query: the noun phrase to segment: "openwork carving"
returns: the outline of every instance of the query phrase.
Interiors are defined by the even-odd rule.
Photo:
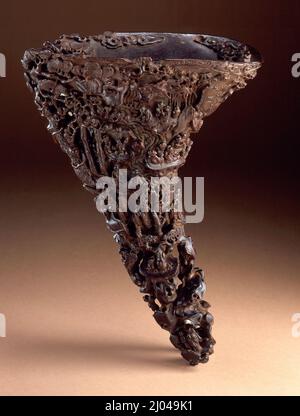
[[[246,45],[240,43],[240,42],[232,40],[216,37],[204,35],[198,35],[194,40],[194,41],[211,49],[217,53],[219,59],[234,62],[251,62],[252,54],[251,56],[250,48]]]
[[[49,129],[62,149],[70,158],[72,167],[85,188],[97,196],[96,181],[105,174],[118,179],[119,169],[127,168],[130,177],[140,175],[148,181],[154,176],[174,176],[184,163],[192,145],[190,134],[199,131],[205,117],[210,114],[234,91],[245,86],[247,80],[253,78],[260,63],[254,62],[240,63],[225,61],[197,60],[154,60],[150,57],[127,59],[101,57],[99,49],[113,49],[160,44],[167,35],[135,34],[116,35],[109,33],[97,36],[85,37],[63,35],[58,41],[44,43],[44,48],[27,50],[23,59],[27,84],[35,95],[35,101],[42,114],[49,122]],[[170,212],[106,212],[106,221],[120,247],[122,260],[132,280],[139,288],[160,326],[170,332],[170,340],[191,365],[206,362],[213,351],[214,341],[211,332],[213,317],[208,311],[209,305],[203,298],[205,287],[203,272],[194,265],[195,255],[191,239],[184,234],[184,213]],[[233,58],[233,53],[228,46],[217,50]],[[211,42],[201,37],[201,42],[211,47]]]

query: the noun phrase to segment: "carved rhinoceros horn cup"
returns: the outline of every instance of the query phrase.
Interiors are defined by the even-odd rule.
[[[128,180],[138,174],[149,183],[152,177],[176,177],[179,168],[184,164],[192,145],[191,134],[199,131],[205,117],[211,114],[235,91],[244,87],[247,80],[254,78],[261,63],[260,55],[252,48],[235,41],[219,37],[191,34],[151,33],[105,33],[97,36],[64,35],[54,42],[45,42],[42,48],[27,50],[22,61],[28,86],[34,92],[36,105],[49,122],[49,129],[62,149],[70,158],[72,167],[85,188],[97,196],[101,192],[96,185],[99,178],[106,176],[117,179],[121,169],[127,169]],[[170,211],[127,212],[117,209],[113,212],[105,212],[106,221],[120,247],[122,260],[132,280],[139,288],[160,326],[169,332],[171,342],[191,365],[207,362],[215,343],[211,333],[213,318],[208,309],[210,305],[203,299],[205,284],[202,270],[194,266],[195,256],[191,238],[185,235],[184,229],[185,215],[171,206]]]

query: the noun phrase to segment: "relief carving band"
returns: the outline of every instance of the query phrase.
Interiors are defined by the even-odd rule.
[[[192,145],[191,134],[199,131],[204,119],[219,107],[234,91],[245,87],[247,80],[254,78],[261,63],[261,57],[253,48],[228,39],[203,35],[156,33],[106,33],[96,36],[64,35],[54,42],[46,42],[41,49],[28,49],[22,61],[28,86],[34,92],[36,104],[42,115],[48,119],[48,128],[61,148],[69,157],[73,168],[85,188],[97,196],[101,191],[97,185],[99,178],[108,176],[117,180],[121,169],[127,169],[128,181],[138,174],[149,183],[151,178],[166,176],[170,178],[178,176],[178,170],[185,162]],[[175,198],[171,202],[171,209],[167,212],[161,209],[162,195],[159,190],[159,210],[146,212],[122,212],[118,208],[113,212],[105,211],[106,222],[119,246],[122,260],[132,280],[136,284],[152,311],[157,324],[170,333],[171,342],[191,365],[207,362],[215,343],[211,333],[213,318],[208,310],[210,305],[204,300],[205,284],[202,270],[195,266],[195,253],[191,238],[185,235],[184,228],[185,216],[174,209]]]

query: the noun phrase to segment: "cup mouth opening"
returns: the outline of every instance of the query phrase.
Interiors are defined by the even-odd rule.
[[[224,49],[231,45],[235,49],[242,48],[240,49],[248,50],[250,55],[248,61],[255,63],[262,63],[263,59],[260,53],[257,49],[246,43],[241,42],[235,39],[222,36],[215,35],[209,34],[191,33],[173,32],[111,32],[112,35],[121,36],[140,36],[161,37],[170,37],[168,38],[177,37],[181,42],[188,40],[191,42],[197,42],[197,39],[203,38],[203,46],[209,47],[207,45],[211,42],[215,43],[216,49],[221,47],[221,45],[224,45]],[[223,59],[222,49],[220,51],[216,59],[211,60],[224,61],[229,59]],[[205,57],[201,58],[189,58],[192,60],[205,60]],[[242,59],[235,61],[237,63],[243,63],[246,61]],[[209,48],[213,47],[213,45],[210,45]],[[224,58],[227,56],[225,54]],[[162,60],[164,59],[162,56]],[[200,42],[197,43],[201,44]]]
[[[220,36],[192,33],[154,32],[104,32],[103,34],[87,36],[82,36],[78,34],[63,35],[58,39],[52,42],[46,41],[40,51],[50,50],[70,58],[75,57],[93,58],[107,60],[132,60],[140,58],[150,58],[154,61],[185,61],[193,63],[199,61],[230,62],[239,64],[254,63],[262,63],[263,59],[258,51],[250,45],[242,43],[236,40]]]

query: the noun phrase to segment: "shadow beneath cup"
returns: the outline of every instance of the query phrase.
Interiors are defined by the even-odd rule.
[[[192,368],[183,359],[178,351],[171,346],[152,344],[138,340],[108,339],[89,339],[58,337],[57,335],[41,336],[37,334],[29,338],[27,333],[26,340],[19,344],[20,351],[14,350],[14,354],[17,354],[21,358],[43,364],[58,366],[72,364],[97,367],[101,370],[109,370],[113,367],[119,366],[121,370],[126,367],[131,369],[140,368],[148,369],[159,368],[175,369]]]

